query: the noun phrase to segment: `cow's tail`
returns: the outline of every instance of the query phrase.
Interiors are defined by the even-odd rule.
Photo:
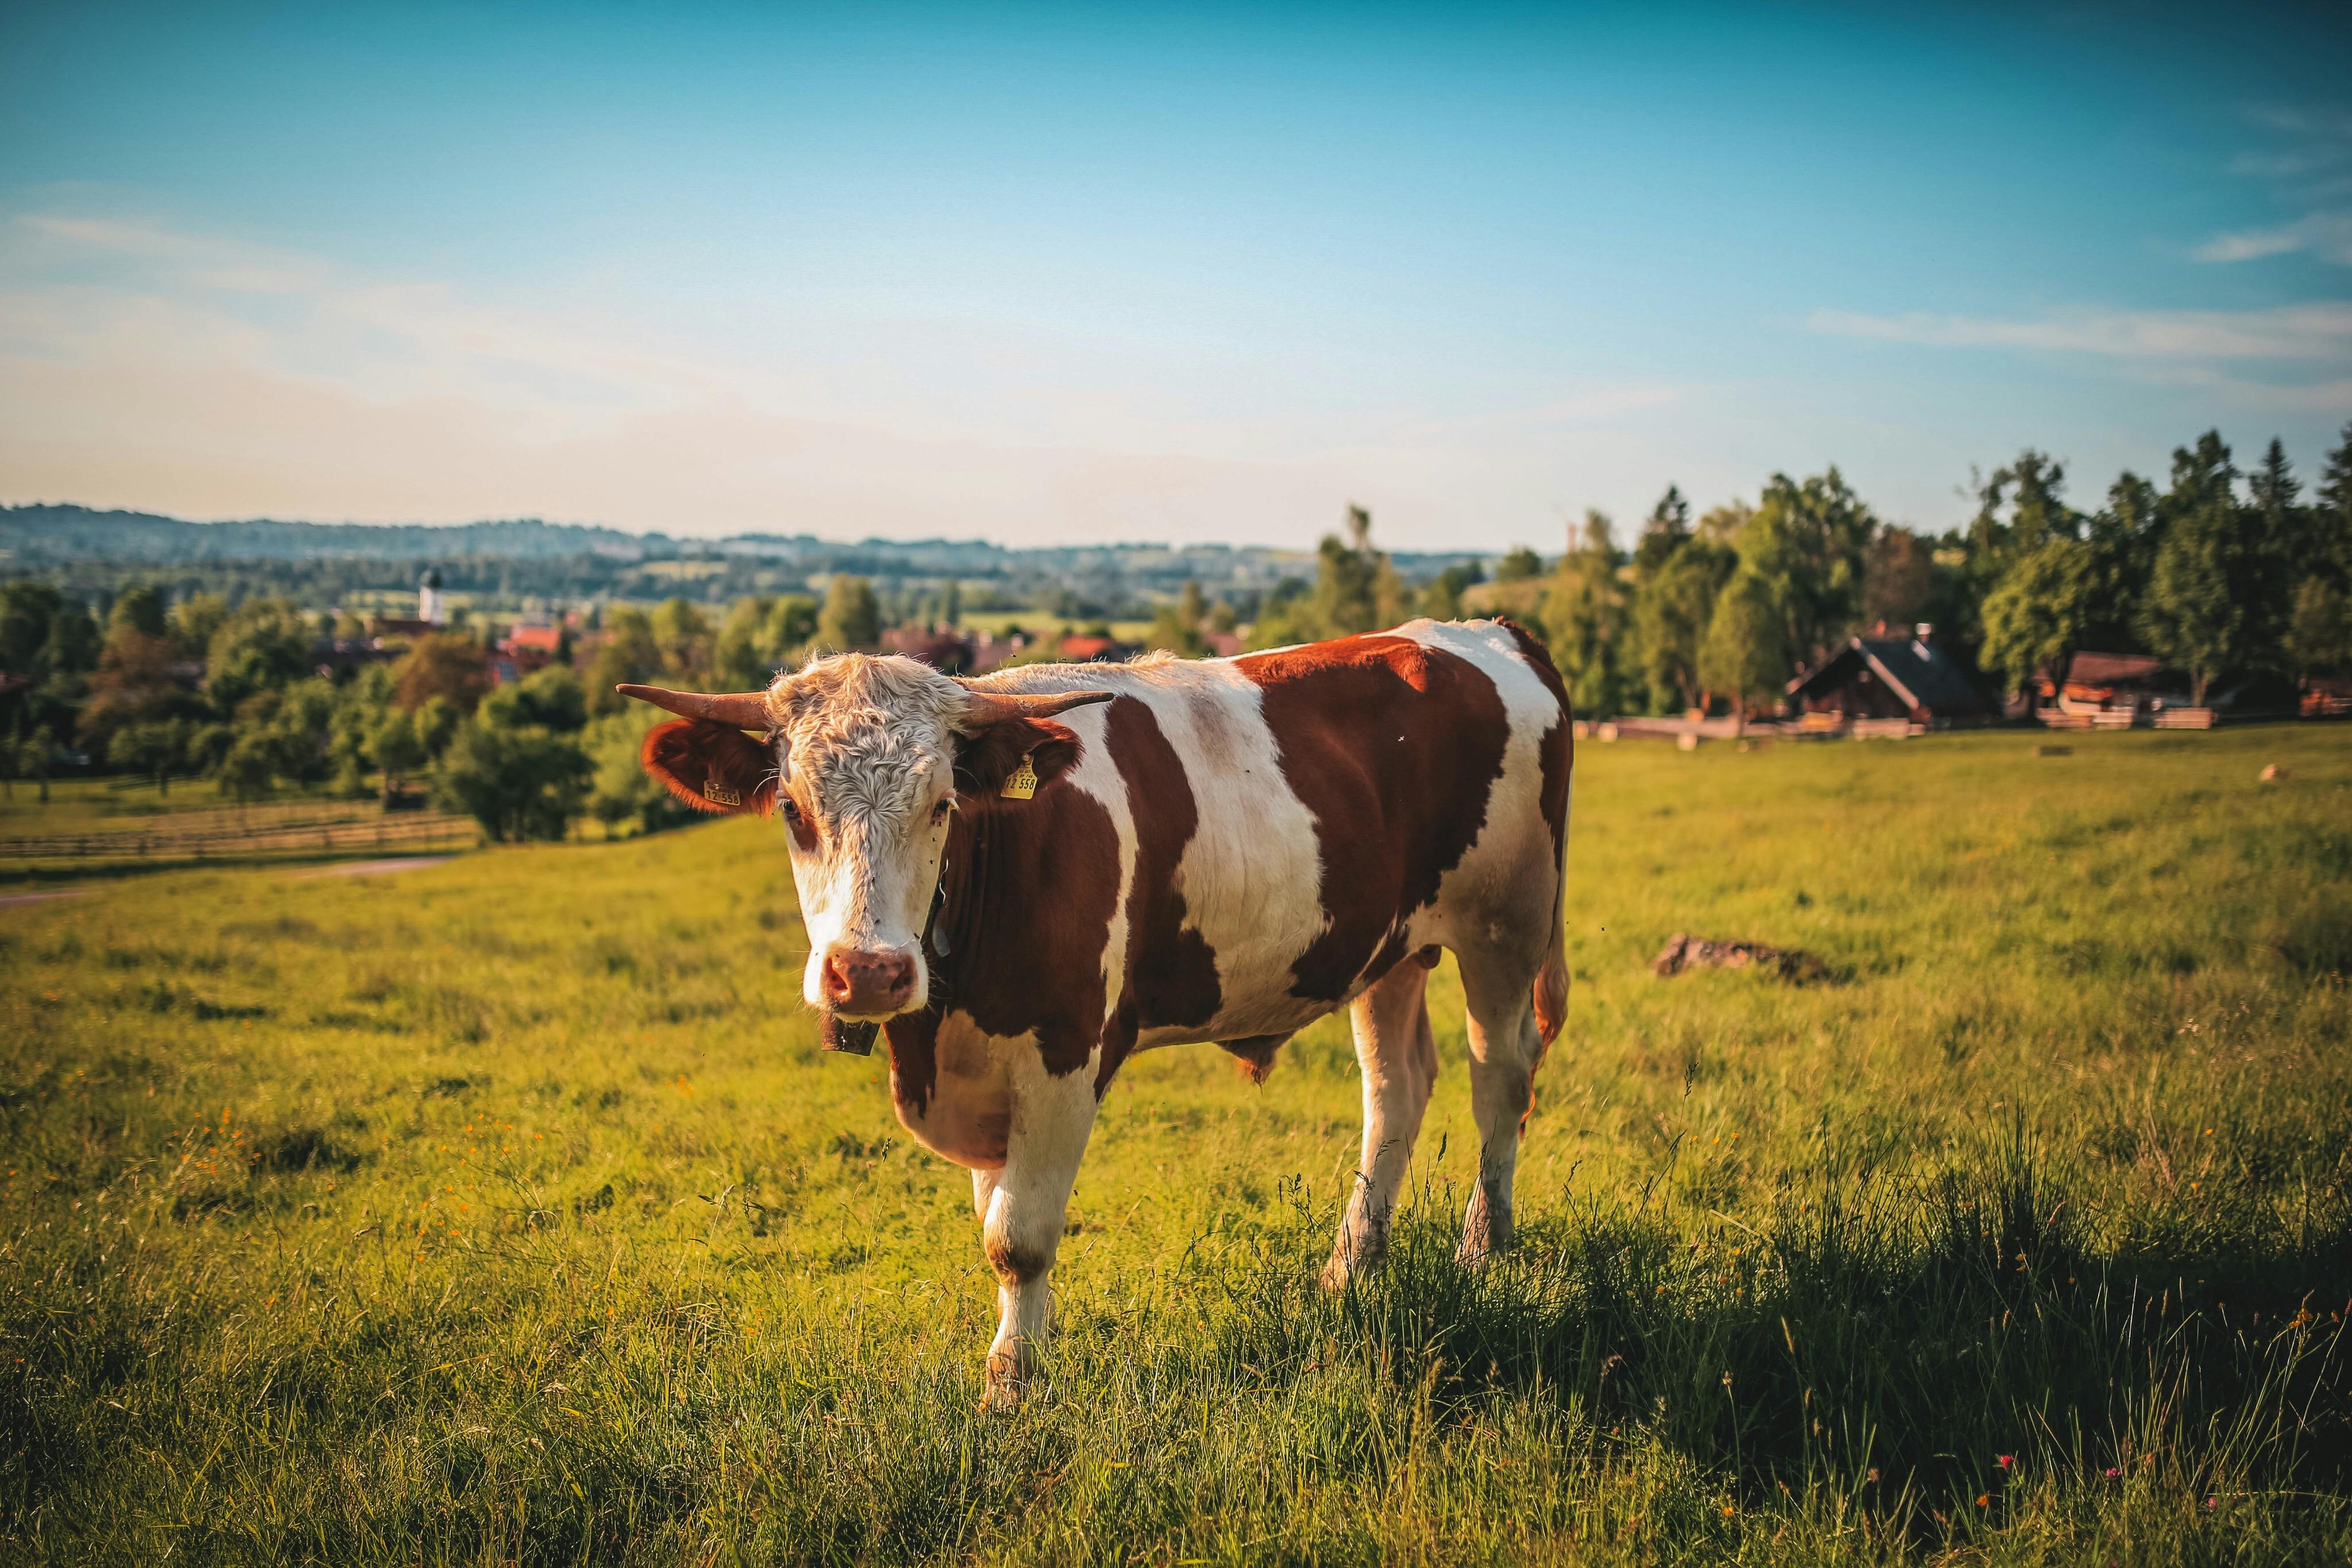
[[[1559,880],[1551,907],[1549,937],[1545,957],[1532,985],[1533,1008],[1541,1046],[1547,1051],[1564,1026],[1570,985],[1564,948],[1564,897],[1566,880],[1564,852],[1559,869]]]

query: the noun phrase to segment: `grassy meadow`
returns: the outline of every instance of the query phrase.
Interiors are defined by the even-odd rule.
[[[1061,1328],[1046,1385],[1013,1416],[975,1412],[994,1301],[962,1173],[918,1150],[892,1120],[882,1061],[822,1055],[797,998],[802,938],[774,828],[736,821],[646,839],[484,852],[396,876],[307,877],[266,865],[114,879],[0,918],[0,1560],[69,1563],[2344,1563],[2352,1540],[2352,726],[2084,736],[2051,758],[2026,734],[1679,752],[1650,743],[1580,747],[1572,824],[1570,1028],[1545,1066],[1520,1176],[1521,1246],[1476,1275],[1449,1261],[1475,1146],[1451,964],[1432,988],[1444,1071],[1390,1268],[1342,1298],[1314,1289],[1356,1153],[1358,1082],[1342,1019],[1299,1036],[1261,1089],[1208,1047],[1147,1055],[1113,1087],[1080,1180],[1057,1274]],[[1746,972],[1652,978],[1647,961],[1676,930],[1804,946],[1834,977],[1800,988]]]

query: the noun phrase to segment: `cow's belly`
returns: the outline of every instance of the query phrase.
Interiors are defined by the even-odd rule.
[[[902,1125],[926,1148],[946,1159],[973,1169],[997,1169],[1004,1166],[1011,1120],[1011,1092],[1002,1043],[977,1028],[967,1014],[952,1010],[942,1020],[935,1040],[936,1071],[927,1101],[918,1109],[904,1092],[894,1092],[894,1104]]]
[[[1147,1019],[1138,1036],[1139,1050],[1177,1044],[1237,1040],[1290,1034],[1348,1005],[1374,977],[1368,967],[1381,947],[1406,953],[1439,938],[1436,913],[1424,910],[1408,924],[1404,936],[1380,942],[1363,955],[1367,968],[1341,998],[1303,998],[1296,994],[1297,952],[1285,950],[1245,952],[1237,963],[1220,954],[1222,997],[1216,1012],[1206,1025],[1160,1026]]]

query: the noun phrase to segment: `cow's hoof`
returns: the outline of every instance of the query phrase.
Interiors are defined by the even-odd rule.
[[[1025,1342],[1016,1341],[1005,1348],[991,1350],[984,1370],[983,1392],[979,1408],[984,1412],[1010,1412],[1017,1409],[1023,1401],[1034,1357]]]

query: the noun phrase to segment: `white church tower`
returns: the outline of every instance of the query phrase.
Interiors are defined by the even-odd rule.
[[[443,591],[443,579],[437,569],[428,569],[420,580],[418,620],[438,627],[448,623],[448,604]]]

